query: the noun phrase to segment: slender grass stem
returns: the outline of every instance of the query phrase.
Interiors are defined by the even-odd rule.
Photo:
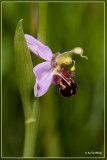
[[[37,99],[35,99],[33,105],[32,109],[32,113],[30,117],[25,120],[25,135],[24,148],[23,157],[32,157],[34,156],[35,148],[36,138],[37,134],[38,122],[39,109],[39,105]]]
[[[36,98],[33,102],[33,107],[31,102],[31,104],[30,117],[28,114],[27,117],[25,112],[25,135],[24,146],[23,157],[33,157],[36,149],[35,145],[36,143],[36,139],[38,124],[38,119],[39,109],[39,105],[37,100]],[[38,40],[40,40],[44,45],[46,42],[46,27],[47,19],[46,21],[47,17],[47,3],[43,3],[45,2],[39,4],[39,18],[38,35]],[[24,108],[26,108],[27,103],[26,102]],[[26,110],[25,111],[26,113]]]
[[[38,32],[38,37],[37,37],[39,41],[41,41],[44,45],[46,42],[46,34],[47,20],[46,21],[47,17],[47,7],[48,3],[46,2],[47,3],[42,2],[44,3],[39,3],[39,19]]]

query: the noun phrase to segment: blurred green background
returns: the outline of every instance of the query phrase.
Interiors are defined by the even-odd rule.
[[[78,56],[72,56],[76,61],[76,75],[74,78],[78,86],[78,91],[75,97],[69,98],[63,98],[59,95],[58,88],[52,85],[47,93],[43,97],[39,98],[40,108],[39,124],[36,147],[35,152],[35,156],[42,157],[69,157],[104,156],[104,91],[104,3],[48,3],[47,28],[47,44],[55,54],[57,52],[63,53],[76,47],[82,47],[84,50],[84,55],[88,56],[88,61]],[[14,54],[14,36],[16,27],[19,20],[23,18],[24,32],[30,34],[36,37],[37,36],[38,18],[38,3],[6,3],[2,3],[2,157],[22,157],[24,136],[24,116],[16,78]],[[88,155],[84,153],[89,151],[98,152],[102,152],[102,155],[94,154]],[[36,57],[36,63],[43,61]]]

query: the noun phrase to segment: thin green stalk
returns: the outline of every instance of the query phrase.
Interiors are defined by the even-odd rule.
[[[25,120],[25,135],[24,148],[23,157],[32,157],[34,156],[35,148],[36,139],[38,124],[39,107],[39,105],[37,99],[35,99],[33,105],[32,110],[32,114],[29,118]]]
[[[35,149],[36,149],[35,147],[36,139],[38,124],[38,119],[39,109],[39,105],[37,99],[35,99],[33,103],[33,107],[31,103],[31,111],[30,116],[27,116],[25,121],[25,133],[24,148],[23,157],[33,157],[34,155]],[[47,16],[47,3],[43,3],[45,2],[39,4],[39,18],[38,35],[38,40],[40,40],[44,45],[46,41],[46,24],[47,20],[46,22]],[[25,101],[25,107],[23,108],[26,108],[27,103]]]
[[[37,131],[36,128],[37,124],[38,110],[39,106],[37,102],[37,99],[32,98],[32,93],[34,86],[35,81],[35,77],[33,71],[33,67],[32,60],[30,54],[25,38],[23,30],[23,20],[20,20],[18,24],[16,29],[14,41],[15,53],[15,61],[17,78],[19,90],[23,105],[23,109],[25,118],[25,134],[24,147],[24,151],[23,156],[26,157],[33,157],[34,153],[35,145],[35,135]]]
[[[37,39],[44,44],[46,43],[46,34],[47,20],[46,21],[47,17],[47,7],[48,3],[42,2],[40,3],[39,4],[39,20],[38,31],[38,35]]]

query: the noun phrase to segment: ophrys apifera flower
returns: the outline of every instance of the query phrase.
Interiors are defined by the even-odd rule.
[[[46,61],[39,64],[34,67],[33,71],[35,75],[35,79],[36,81],[34,87],[34,93],[35,97],[40,97],[42,96],[48,91],[51,84],[52,83],[56,86],[58,86],[60,94],[65,97],[70,97],[76,94],[77,92],[77,85],[73,78],[73,76],[76,74],[73,72],[75,69],[75,61],[71,59],[73,54],[78,54],[82,57],[87,58],[86,56],[83,56],[83,49],[79,47],[73,49],[73,50],[60,54],[59,52],[55,54],[53,54],[50,48],[44,45],[39,41],[30,35],[25,34],[25,37],[29,50],[37,56],[45,60],[47,60]],[[73,63],[73,67],[72,67],[70,72],[68,72],[67,67],[69,64]]]

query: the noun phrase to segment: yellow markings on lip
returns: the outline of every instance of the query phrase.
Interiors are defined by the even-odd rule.
[[[62,87],[62,89],[65,89],[67,87],[61,83],[63,82],[61,80],[59,83]]]
[[[71,88],[71,93],[72,95],[73,91]]]

